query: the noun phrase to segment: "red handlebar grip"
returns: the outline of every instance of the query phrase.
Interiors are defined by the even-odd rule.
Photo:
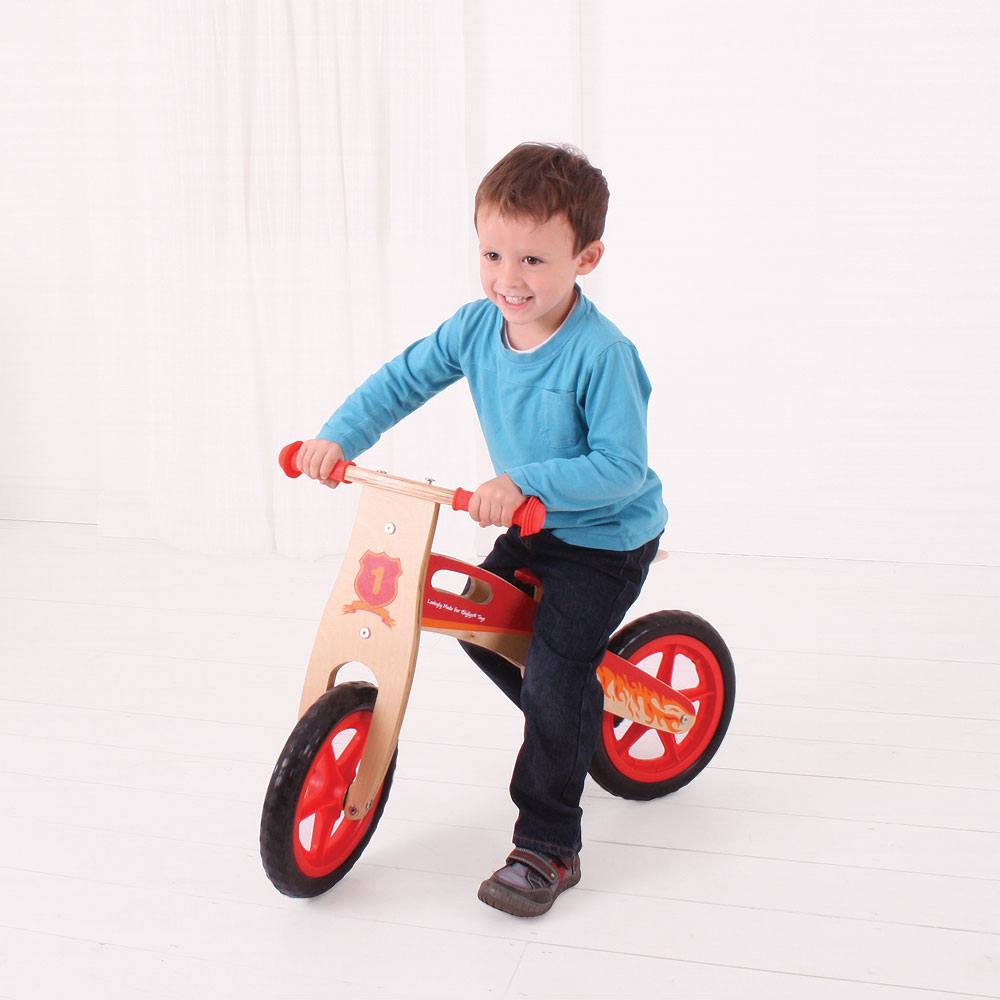
[[[470,499],[473,495],[472,492],[459,488],[454,491],[454,495],[452,503],[452,509],[458,511],[467,511]]]
[[[542,502],[536,497],[529,497],[514,513],[513,523],[520,527],[522,536],[530,536],[541,531],[546,520],[547,512]]]
[[[544,525],[547,511],[541,501],[536,497],[530,497],[515,511],[512,523],[520,527],[522,536],[528,536],[538,533]],[[467,511],[469,502],[474,493],[463,489],[457,489],[454,493],[452,508],[458,511]]]
[[[298,453],[303,443],[302,441],[296,441],[282,448],[279,454],[279,465],[286,475],[292,478],[297,478],[302,474],[296,461]],[[329,479],[341,483],[345,482],[347,469],[356,463],[339,460],[335,463]]]
[[[303,443],[302,441],[297,441],[283,447],[279,454],[279,466],[289,478],[297,478],[302,474],[296,463],[297,454]]]
[[[346,477],[348,469],[356,463],[343,460],[338,460],[335,464],[331,472],[329,479],[339,483],[343,483],[347,481]]]

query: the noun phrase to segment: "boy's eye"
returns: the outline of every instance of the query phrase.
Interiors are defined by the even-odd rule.
[[[533,266],[543,263],[542,259],[529,255],[521,259],[528,265]],[[492,262],[498,261],[500,257],[499,253],[494,251],[487,251],[482,254],[484,258]]]

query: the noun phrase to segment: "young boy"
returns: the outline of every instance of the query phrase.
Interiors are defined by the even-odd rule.
[[[430,336],[415,343],[364,382],[300,451],[300,469],[313,478],[326,482],[337,459],[351,459],[372,446],[383,432],[461,376],[467,377],[497,476],[475,490],[468,512],[481,526],[507,526],[482,567],[514,583],[515,570],[527,568],[544,587],[524,675],[500,656],[463,643],[468,654],[524,713],[524,736],[509,788],[519,813],[507,862],[479,887],[480,900],[521,917],[548,911],[558,894],[580,881],[581,795],[599,734],[604,696],[595,673],[610,637],[640,592],[666,521],[659,478],[647,467],[646,416],[650,385],[634,346],[584,297],[575,279],[592,271],[601,260],[608,190],[603,174],[573,147],[528,143],[517,146],[486,174],[476,194],[474,219],[480,243],[480,275],[485,298],[464,306]],[[544,532],[524,539],[510,521],[515,509],[530,495],[539,496],[549,512]]]

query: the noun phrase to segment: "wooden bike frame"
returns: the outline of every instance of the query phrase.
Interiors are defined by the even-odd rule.
[[[438,632],[493,651],[524,671],[540,589],[531,597],[510,583],[475,566],[430,551],[441,503],[461,509],[471,495],[340,463],[333,478],[363,484],[355,526],[340,570],[320,622],[307,670],[300,703],[300,716],[335,683],[338,672],[345,663],[361,662],[376,676],[378,695],[361,763],[343,808],[347,819],[360,820],[370,809],[394,754],[413,678],[421,630]],[[695,708],[685,696],[629,662],[608,651],[596,671],[605,693],[605,710],[648,727],[678,734],[688,732],[695,719]],[[460,588],[448,587],[443,572],[468,578]],[[288,459],[282,454],[282,467],[291,475],[297,475],[293,451]]]

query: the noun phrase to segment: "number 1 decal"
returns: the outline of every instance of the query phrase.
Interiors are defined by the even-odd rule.
[[[368,550],[360,560],[359,570],[354,582],[354,589],[360,600],[344,606],[344,614],[367,611],[376,615],[390,628],[394,626],[395,622],[385,609],[395,600],[398,594],[398,581],[402,573],[401,561],[384,552],[374,553]]]

